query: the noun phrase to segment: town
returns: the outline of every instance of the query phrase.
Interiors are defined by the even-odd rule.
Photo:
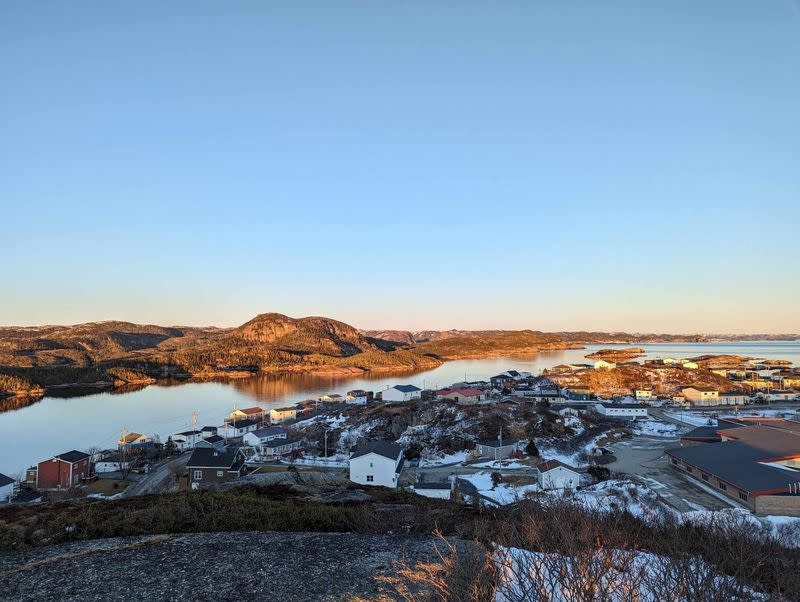
[[[39,459],[18,479],[0,474],[0,497],[5,503],[26,504],[89,497],[107,499],[173,491],[228,487],[244,483],[266,484],[290,481],[299,477],[362,487],[401,488],[418,495],[480,505],[503,506],[528,498],[561,494],[591,504],[625,502],[623,491],[635,491],[639,509],[647,499],[649,512],[739,509],[761,517],[800,515],[800,369],[782,361],[736,360],[733,367],[718,366],[731,358],[703,358],[614,362],[604,358],[587,364],[558,365],[537,375],[512,369],[483,380],[455,382],[443,389],[425,390],[410,384],[397,384],[378,391],[355,390],[327,394],[288,407],[235,407],[215,425],[199,425],[193,415],[193,429],[173,433],[165,439],[123,428],[116,449],[87,448],[67,450],[53,457]],[[611,377],[628,366],[684,370],[686,381],[696,382],[698,373],[712,375],[724,386],[679,385],[668,395],[651,386],[636,385],[627,395],[601,396],[588,385],[576,384],[597,376]]]

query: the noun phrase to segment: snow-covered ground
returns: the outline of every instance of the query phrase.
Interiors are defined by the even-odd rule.
[[[328,458],[322,457],[309,456],[291,461],[291,464],[311,466],[340,467],[347,467],[349,464],[349,457],[344,454],[335,454],[337,455],[326,457]]]
[[[688,430],[671,423],[667,423],[655,420],[644,420],[642,421],[637,421],[633,424],[632,429],[633,433],[638,436],[663,437],[675,438],[680,434]]]
[[[735,528],[739,525],[747,524],[764,530],[765,535],[771,535],[780,539],[790,546],[800,548],[800,517],[774,516],[757,517],[747,510],[739,508],[729,508],[712,512],[707,510],[684,513],[680,515],[681,520],[699,525],[715,525]]]
[[[685,559],[690,565],[676,567],[675,562],[664,556],[642,551],[610,549],[588,550],[575,556],[537,552],[501,546],[495,551],[494,560],[499,570],[495,595],[495,602],[522,602],[532,600],[547,600],[553,602],[570,602],[577,599],[589,599],[584,595],[592,591],[592,599],[620,602],[635,600],[639,602],[657,602],[678,591],[690,592],[699,586],[698,594],[706,593],[720,599],[767,600],[768,596],[741,585],[732,578],[698,558]]]
[[[717,423],[716,420],[707,414],[697,413],[689,411],[674,411],[670,412],[665,412],[665,415],[676,420],[696,426],[705,426],[709,425],[709,420],[715,427]]]
[[[468,459],[469,451],[463,450],[458,452],[447,454],[440,452],[427,452],[420,461],[419,467],[430,467],[457,464],[462,464]]]
[[[481,495],[492,500],[500,505],[504,505],[513,503],[523,498],[526,493],[533,493],[542,491],[538,484],[527,484],[515,486],[507,483],[501,483],[493,488],[491,472],[481,472],[470,475],[461,475],[459,478],[473,484]]]

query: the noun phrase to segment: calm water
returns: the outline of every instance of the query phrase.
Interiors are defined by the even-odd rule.
[[[584,356],[602,346],[590,346],[585,350],[543,352],[530,356],[448,362],[433,370],[400,375],[361,376],[357,378],[307,375],[260,376],[227,382],[191,383],[172,386],[155,385],[130,393],[101,393],[69,398],[47,397],[29,407],[0,414],[0,472],[13,476],[39,460],[72,449],[84,450],[92,446],[115,447],[121,428],[160,436],[164,441],[169,434],[191,428],[191,413],[198,412],[199,426],[219,425],[236,403],[240,407],[259,405],[267,408],[285,405],[331,392],[343,393],[356,388],[379,391],[393,384],[408,383],[424,388],[440,388],[457,381],[485,379],[504,370],[515,369],[536,373],[560,363],[577,363],[585,361]],[[705,354],[733,354],[774,359],[786,359],[800,365],[800,342],[754,342],[750,343],[695,343],[642,345],[648,358],[667,357],[687,357]]]

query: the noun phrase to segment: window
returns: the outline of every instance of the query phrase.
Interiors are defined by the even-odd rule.
[[[369,465],[371,469],[373,467],[373,463],[371,461]]]
[[[216,476],[218,477],[222,477],[224,474],[224,472],[220,470],[216,472]]]
[[[193,473],[193,479],[196,480],[202,480],[202,470],[194,470]]]
[[[727,488],[726,484],[720,481],[718,484],[719,488],[723,490],[727,490]]]
[[[701,474],[702,478],[704,481],[708,481],[709,479],[709,475],[705,474]]]
[[[672,464],[677,466],[679,464],[677,460],[673,458],[674,459],[671,459]]]
[[[741,492],[740,491],[738,495],[741,500],[746,501],[748,500],[748,495],[745,493]]]
[[[689,473],[693,473],[693,468],[691,466],[687,466],[686,469]]]
[[[373,482],[374,480],[374,476],[372,475],[367,475],[366,477],[366,481],[369,482]]]

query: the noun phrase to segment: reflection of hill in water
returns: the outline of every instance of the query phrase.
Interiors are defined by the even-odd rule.
[[[342,394],[349,390],[359,388],[369,388],[370,381],[375,385],[374,390],[379,390],[386,387],[377,387],[378,381],[384,381],[412,375],[422,374],[418,370],[409,372],[375,373],[366,373],[356,376],[346,375],[292,374],[278,374],[260,375],[249,378],[229,380],[224,382],[251,398],[262,401],[295,401],[317,397],[322,394],[335,392]]]

